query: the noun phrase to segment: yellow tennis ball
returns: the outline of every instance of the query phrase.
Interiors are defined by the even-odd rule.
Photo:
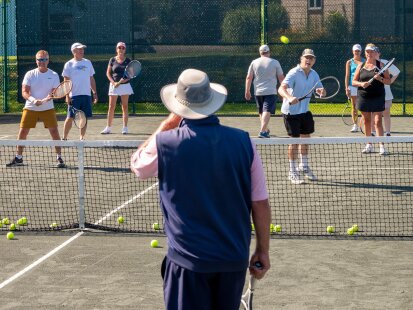
[[[357,224],[354,224],[352,227],[352,228],[354,232],[358,232],[359,230],[359,228]]]
[[[251,230],[254,231],[255,231],[255,226],[252,222],[251,224]]]
[[[10,230],[12,231],[16,230],[16,224],[12,223],[11,223],[9,227]]]
[[[152,226],[153,229],[156,230],[160,230],[160,224],[158,223],[153,223]]]
[[[160,245],[159,244],[158,240],[152,240],[150,244],[152,248],[156,248]]]
[[[22,217],[21,220],[22,220],[22,224],[25,225],[26,225],[28,221],[26,217]]]
[[[21,226],[23,225],[23,222],[21,218],[17,220],[17,224]]]
[[[274,233],[276,229],[274,224],[270,224],[270,230],[271,234],[273,231]]]
[[[4,227],[3,226],[3,224],[1,220],[0,222],[0,228]]]
[[[9,218],[3,218],[2,221],[3,224],[8,225],[10,224],[10,222]]]
[[[349,228],[347,231],[348,236],[349,235],[353,235],[354,233],[354,229],[353,228]]]
[[[117,221],[118,221],[119,224],[125,223],[123,222],[125,221],[123,216],[119,216]]]
[[[327,232],[330,233],[334,233],[335,231],[335,230],[334,226],[327,226]]]
[[[276,232],[278,233],[282,231],[282,226],[280,225],[275,225],[275,232]]]
[[[283,35],[283,36],[280,37],[280,41],[285,44],[288,44],[290,42],[289,38]]]
[[[14,233],[12,232],[8,232],[7,235],[7,239],[11,240],[12,239],[14,238]]]
[[[55,222],[54,222],[48,226],[50,226],[50,228],[54,228],[58,227],[58,224]]]

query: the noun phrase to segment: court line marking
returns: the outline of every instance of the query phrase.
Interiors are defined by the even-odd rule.
[[[50,257],[75,240],[85,233],[81,231],[66,241],[49,252],[31,264],[9,278],[0,284],[0,290],[18,278],[37,266]],[[95,225],[100,223],[129,204],[133,202],[137,199],[145,194],[159,184],[156,182],[147,188],[143,191],[139,193],[110,212],[96,222]]]

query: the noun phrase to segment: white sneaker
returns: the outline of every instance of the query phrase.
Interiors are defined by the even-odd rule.
[[[351,127],[353,128],[349,131],[353,133],[354,133],[359,131],[359,129],[357,125],[358,124],[355,124]]]
[[[120,133],[124,134],[128,134],[128,127],[123,127],[122,132]]]
[[[303,173],[306,178],[312,181],[316,181],[317,179],[317,178],[313,173],[309,167],[304,167],[300,165],[299,167],[299,171]]]
[[[373,144],[368,143],[362,151],[362,153],[368,154],[366,153],[372,153],[374,150],[373,146],[371,145]]]
[[[389,153],[384,146],[384,144],[383,146],[381,143],[380,148],[379,154],[384,156],[389,154]]]
[[[111,132],[111,127],[108,127],[108,126],[104,128],[105,129],[101,131],[101,134],[110,134]]]
[[[294,184],[298,185],[304,183],[304,181],[301,177],[299,173],[296,171],[290,171],[288,177],[292,184]]]

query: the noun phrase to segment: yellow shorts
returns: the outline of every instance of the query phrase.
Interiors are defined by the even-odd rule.
[[[20,128],[35,128],[38,121],[43,121],[45,129],[46,128],[53,128],[58,126],[57,122],[56,113],[54,109],[47,110],[43,111],[36,111],[25,109],[24,108],[22,115],[21,121],[20,124]]]

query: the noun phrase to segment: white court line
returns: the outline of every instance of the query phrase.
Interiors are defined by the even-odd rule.
[[[2,140],[5,139],[3,140],[10,138],[8,137],[12,137],[9,135],[2,135],[4,136],[0,136],[0,139]]]
[[[0,289],[1,289],[29,271],[34,268],[69,244],[73,241],[80,237],[85,232],[81,231],[60,245],[34,262],[30,265],[25,268],[12,276],[0,284]],[[96,222],[95,225],[100,223],[109,217],[137,199],[151,190],[158,185],[158,181],[143,191],[133,197],[118,207],[107,214]]]

